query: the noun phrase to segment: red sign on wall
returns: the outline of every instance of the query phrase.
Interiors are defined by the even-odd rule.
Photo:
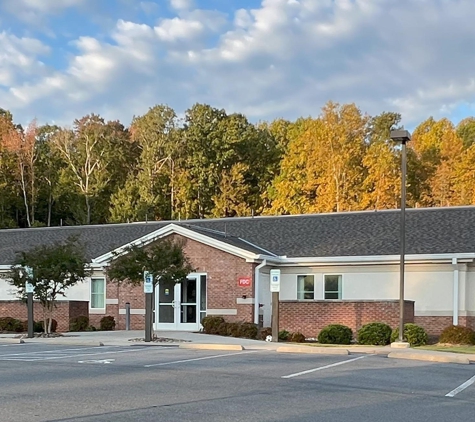
[[[241,287],[250,287],[251,285],[251,278],[249,277],[239,277],[238,280],[238,286]]]

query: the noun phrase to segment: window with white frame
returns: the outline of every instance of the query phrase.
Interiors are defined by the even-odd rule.
[[[342,296],[341,293],[342,275],[324,275],[324,299],[341,299]]]
[[[297,300],[313,300],[315,296],[315,284],[314,275],[297,275]]]
[[[105,278],[91,278],[91,294],[90,309],[105,309]]]

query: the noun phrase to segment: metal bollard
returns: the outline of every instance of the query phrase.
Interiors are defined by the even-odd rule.
[[[127,301],[125,305],[126,315],[126,330],[129,331],[130,329],[130,303],[128,302]]]

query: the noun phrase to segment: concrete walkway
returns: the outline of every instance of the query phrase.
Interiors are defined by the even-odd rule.
[[[393,349],[389,346],[360,346],[356,345],[344,346],[313,346],[291,343],[276,343],[256,340],[210,335],[194,332],[170,331],[155,331],[155,336],[163,340],[147,343],[143,341],[144,331],[132,330],[130,331],[107,331],[65,333],[60,337],[27,339],[26,335],[10,334],[0,334],[0,342],[15,343],[19,342],[70,345],[96,345],[119,346],[136,345],[151,346],[176,345],[180,347],[222,350],[229,350],[229,347],[240,347],[244,349],[265,350],[292,353],[340,354],[353,354],[358,353],[383,355],[393,358],[464,364],[475,363],[475,354],[465,354],[414,349]]]

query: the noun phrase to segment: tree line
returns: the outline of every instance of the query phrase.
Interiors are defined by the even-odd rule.
[[[119,121],[107,121],[99,115],[91,114],[74,121],[71,127],[52,125],[39,126],[34,120],[27,127],[17,124],[9,111],[0,109],[0,228],[111,223],[156,220],[329,212],[354,210],[398,208],[400,195],[400,147],[389,139],[390,130],[401,128],[401,115],[388,111],[372,117],[364,113],[355,105],[327,102],[318,117],[300,118],[294,121],[279,119],[269,122],[252,123],[241,113],[232,113],[204,104],[194,104],[181,120],[168,105],[156,105],[141,116],[135,116],[128,128]],[[417,126],[408,145],[408,175],[407,198],[409,207],[448,206],[475,204],[475,118],[466,118],[456,126],[447,119],[436,120],[431,117]]]

